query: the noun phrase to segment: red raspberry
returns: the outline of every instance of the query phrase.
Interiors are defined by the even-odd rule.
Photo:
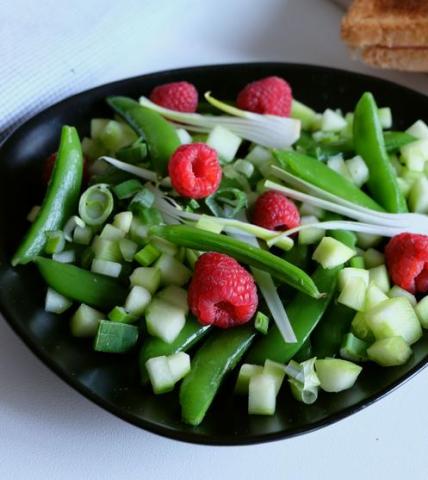
[[[428,236],[408,233],[402,233],[392,238],[386,246],[385,251],[386,264],[393,283],[412,293],[419,292],[423,293],[428,291]]]
[[[222,171],[216,151],[204,143],[195,143],[179,146],[171,158],[168,165],[169,174],[172,185],[177,192],[184,197],[196,199],[207,197],[216,191],[220,183],[222,175]]]
[[[248,84],[242,89],[238,95],[236,103],[239,108],[253,112],[263,114],[268,114],[286,117],[290,117],[292,101],[292,93],[290,85],[284,79],[275,76],[271,76]]]
[[[256,311],[258,303],[257,288],[251,275],[234,259],[226,255],[218,253],[206,253],[201,255],[195,265],[195,271],[188,290],[188,297],[189,307],[200,323],[204,325],[213,324],[221,328],[228,328],[246,323],[252,318]]]
[[[169,83],[155,87],[150,94],[150,100],[155,103],[165,108],[181,112],[195,113],[198,103],[198,93],[194,85],[184,81]]]
[[[252,223],[270,230],[287,230],[299,226],[300,222],[300,217],[299,212],[295,204],[284,195],[282,193],[274,191],[267,191],[258,197],[253,208],[252,215]]]

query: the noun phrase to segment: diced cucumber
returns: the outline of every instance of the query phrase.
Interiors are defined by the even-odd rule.
[[[369,177],[369,172],[368,168],[366,164],[361,156],[358,155],[346,161],[345,160],[345,165],[352,181],[356,186],[360,187],[368,181]]]
[[[152,267],[137,267],[133,272],[130,277],[130,282],[133,287],[137,285],[143,287],[148,290],[153,295],[159,287],[161,278],[160,271],[159,269]]]
[[[190,270],[172,256],[167,254],[162,254],[154,266],[160,270],[161,278],[161,283],[164,285],[172,285],[181,286],[185,284],[189,281],[192,274]]]
[[[369,277],[370,281],[377,285],[384,293],[388,292],[390,288],[390,283],[387,269],[385,265],[380,265],[369,269]]]
[[[160,394],[168,392],[173,390],[175,385],[175,380],[172,372],[170,366],[167,356],[159,356],[149,359],[145,364],[153,390],[154,394]]]
[[[181,144],[188,144],[192,143],[192,138],[188,131],[183,128],[177,128],[176,131],[178,137]]]
[[[138,247],[137,243],[130,240],[126,238],[123,238],[118,242],[119,248],[121,255],[125,261],[130,262],[132,262],[136,253],[138,249]]]
[[[82,149],[84,156],[91,160],[95,160],[100,157],[107,153],[105,148],[99,141],[85,137],[84,137],[81,143]]]
[[[421,327],[417,316],[409,301],[405,298],[401,297],[387,299],[365,313],[367,324],[377,340],[397,336],[402,336],[405,341],[410,345],[416,342],[422,335]]]
[[[411,135],[420,140],[427,139],[428,139],[428,128],[427,124],[423,121],[421,120],[417,120],[413,125],[406,130],[406,134],[407,133]]]
[[[334,171],[339,174],[351,181],[353,181],[352,177],[344,160],[341,154],[328,158],[327,162],[327,166]]]
[[[357,243],[360,248],[365,249],[376,246],[382,240],[382,236],[378,235],[371,234],[358,232],[356,234],[358,239]]]
[[[110,321],[124,323],[134,323],[138,318],[138,316],[129,312],[123,307],[119,306],[115,306],[108,314],[108,318]]]
[[[60,314],[64,312],[71,307],[72,301],[51,288],[48,288],[45,299],[45,311],[53,313]]]
[[[161,252],[153,245],[150,243],[143,248],[134,255],[134,259],[140,264],[145,267],[147,267],[151,265],[161,256]]]
[[[353,334],[359,338],[369,343],[374,341],[374,337],[367,323],[365,313],[361,312],[358,312],[353,319],[351,325]]]
[[[390,129],[392,126],[392,113],[390,108],[388,107],[378,108],[378,113],[379,121],[381,125],[382,129]]]
[[[364,269],[365,269],[365,262],[363,256],[359,255],[350,259],[349,264],[351,268]]]
[[[325,236],[321,241],[314,252],[312,258],[319,263],[326,269],[330,269],[345,263],[354,256],[356,252],[342,243],[331,237]]]
[[[92,249],[96,258],[113,262],[119,262],[122,260],[122,256],[120,248],[118,242],[109,240],[96,236],[93,241],[92,245]]]
[[[276,405],[276,383],[275,378],[270,375],[265,373],[253,375],[250,379],[249,385],[248,410],[248,414],[265,415],[272,415],[275,413]]]
[[[403,166],[396,155],[389,155],[389,158],[392,166],[395,172],[396,176],[400,176],[402,172],[404,167]]]
[[[263,170],[266,166],[272,162],[273,158],[271,152],[267,149],[261,146],[257,145],[252,148],[245,158],[245,159],[249,161],[254,165],[260,170]]]
[[[365,311],[369,310],[373,308],[380,303],[389,298],[375,283],[371,282],[368,287],[366,295],[365,304]]]
[[[263,373],[263,367],[259,365],[247,364],[242,364],[242,365],[239,371],[235,387],[235,392],[238,394],[248,394],[249,383],[251,378],[256,375]]]
[[[71,318],[70,325],[72,335],[76,337],[92,337],[97,333],[99,322],[105,317],[103,313],[85,304],[81,304],[75,312]]]
[[[415,307],[417,303],[416,297],[414,295],[407,291],[396,285],[392,287],[388,293],[388,296],[391,298],[398,297],[402,297],[407,298],[412,306]]]
[[[120,229],[125,235],[129,233],[131,226],[133,218],[133,213],[129,211],[124,211],[115,215],[113,221],[113,226],[114,226]]]
[[[174,244],[164,239],[156,237],[153,237],[150,243],[155,247],[162,253],[169,254],[167,255],[175,256],[178,252],[179,248]]]
[[[385,263],[385,258],[384,254],[375,249],[371,248],[370,248],[363,253],[365,254],[363,254],[366,266],[369,269],[375,267],[376,267]]]
[[[269,375],[273,377],[275,381],[275,389],[277,395],[284,381],[285,375],[284,365],[267,359],[264,364],[263,373]]]
[[[190,372],[191,368],[191,364],[190,357],[187,353],[183,352],[178,352],[167,357],[170,370],[172,374],[175,383],[183,378]]]
[[[397,177],[397,180],[398,186],[403,196],[407,198],[410,192],[414,182],[410,182],[401,177]]]
[[[214,127],[209,134],[206,143],[210,146],[217,151],[220,159],[224,162],[229,163],[234,159],[237,152],[242,141],[242,139],[233,133],[229,130],[219,125]]]
[[[54,253],[52,256],[52,259],[58,262],[63,263],[74,263],[76,259],[76,252],[73,250],[64,250],[58,253]]]
[[[423,171],[425,161],[428,160],[428,139],[421,139],[403,146],[400,150],[402,159],[405,165],[411,170],[420,172]]]
[[[258,311],[256,315],[254,326],[256,330],[260,332],[261,334],[266,335],[268,331],[269,327],[270,320],[268,316],[263,313],[259,311]]]
[[[343,116],[330,109],[326,109],[322,114],[321,125],[321,130],[327,132],[336,132],[341,130],[346,127],[347,123]]]
[[[347,360],[331,358],[327,358],[325,359],[320,359],[316,360],[315,365],[316,370],[320,383],[320,387],[327,392],[339,392],[351,388],[355,383],[363,368]]]
[[[188,301],[187,296],[187,291],[175,285],[171,285],[158,292],[157,297],[166,302],[171,304],[175,306],[181,310],[187,315],[189,311]]]
[[[338,286],[339,290],[343,290],[347,282],[356,278],[359,278],[363,280],[366,287],[368,287],[369,283],[369,274],[368,270],[363,269],[359,268],[346,267],[339,272],[338,277]]]
[[[186,260],[191,269],[194,269],[196,263],[200,255],[200,252],[197,251],[192,249],[187,248],[186,251]]]
[[[317,114],[314,110],[302,103],[294,99],[293,99],[292,103],[291,114],[290,116],[301,121],[301,125],[304,130],[311,130],[314,126],[318,118]]]
[[[428,214],[428,179],[422,175],[418,180],[416,180],[411,188],[409,193],[408,200],[409,207],[412,212]]]
[[[322,218],[325,212],[320,208],[315,206],[308,203],[302,203],[299,210],[302,217],[307,216],[312,217],[316,217],[317,222],[319,218]]]
[[[94,138],[98,140],[110,151],[114,152],[133,143],[137,140],[137,135],[127,124],[121,123],[114,120],[108,120],[107,123],[103,124],[104,126],[96,129]],[[91,132],[92,130],[92,124],[98,119],[93,119],[91,123]]]
[[[315,227],[305,229],[301,230],[298,235],[298,243],[301,245],[309,245],[317,243],[323,238],[325,234],[325,230]],[[308,225],[320,222],[315,216],[302,216],[300,222],[301,225]]]
[[[244,175],[245,177],[250,178],[254,173],[254,166],[250,161],[243,159],[239,159],[235,161],[233,165],[236,171]]]
[[[160,338],[167,343],[172,343],[176,338],[178,336],[186,321],[185,312],[181,309],[163,300],[154,298],[146,310],[146,323],[148,332],[152,335]]]
[[[110,224],[106,224],[100,234],[100,238],[107,240],[113,241],[117,241],[125,237],[125,232],[122,230]]]
[[[132,325],[104,320],[100,320],[97,333],[95,338],[94,347],[95,351],[110,353],[125,353],[134,347],[138,339],[138,328]]]
[[[101,274],[115,278],[119,277],[122,267],[123,266],[119,263],[95,258],[92,262],[91,267],[92,272]]]
[[[344,359],[355,362],[359,362],[367,360],[367,349],[369,344],[355,336],[351,332],[344,336],[340,350],[340,356]]]
[[[355,277],[348,280],[345,284],[337,300],[339,304],[340,303],[354,310],[359,311],[364,311],[365,307],[366,294],[367,290],[367,286],[366,282],[363,278],[359,277]]]
[[[110,120],[111,119],[92,118],[90,124],[90,134],[92,139],[96,139],[99,138],[102,132],[103,131]]]
[[[416,313],[423,328],[428,328],[428,296],[423,297],[418,303],[415,308]]]
[[[397,336],[395,337],[385,338],[377,341],[370,346],[367,350],[367,352],[369,359],[384,367],[388,367],[401,365],[407,362],[413,352],[409,346],[401,336]]]
[[[130,313],[136,316],[141,316],[149,305],[151,301],[151,295],[149,291],[145,288],[139,285],[134,285],[131,289],[126,299],[125,304],[125,309]]]

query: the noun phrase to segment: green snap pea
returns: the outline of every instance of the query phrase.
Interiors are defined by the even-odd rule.
[[[308,337],[296,354],[293,356],[293,360],[294,360],[299,363],[307,360],[314,356],[313,355],[312,351],[313,352],[311,339],[312,338]]]
[[[144,137],[147,144],[153,169],[157,171],[160,175],[166,175],[168,163],[171,156],[180,145],[180,141],[174,127],[158,113],[140,105],[138,102],[127,97],[116,96],[107,98],[107,102],[118,114],[122,116],[139,135]]]
[[[248,349],[256,334],[250,326],[244,326],[222,331],[216,330],[203,344],[198,350],[192,359],[192,367],[190,373],[185,377],[181,386],[179,395],[182,412],[182,418],[184,422],[195,426],[201,423],[217,392],[226,374],[234,368]]]
[[[85,270],[73,265],[61,263],[47,258],[40,257],[36,257],[35,260],[40,273],[50,288],[73,300],[106,310],[113,308],[114,306],[123,304],[127,294],[126,288],[112,278]]]
[[[247,360],[250,363],[263,364],[266,359],[268,359],[282,363],[288,362],[303,346],[322,317],[332,298],[335,290],[337,278],[337,274],[341,267],[337,267],[333,269],[325,269],[318,267],[312,277],[314,282],[320,291],[326,292],[325,296],[318,300],[303,295],[299,292],[287,307],[287,312],[291,324],[297,338],[297,342],[293,343],[285,343],[277,327],[271,328],[267,335],[258,339],[248,353]]]
[[[65,221],[72,215],[76,208],[81,187],[83,166],[83,159],[80,141],[75,127],[65,126],[62,129],[60,143],[56,159],[47,191],[37,218],[31,226],[24,239],[18,248],[12,260],[12,265],[25,264],[31,261],[42,251],[46,241],[46,231],[61,230]]]
[[[363,158],[369,170],[369,178],[367,186],[374,199],[386,210],[393,213],[406,212],[407,208],[406,201],[399,187],[394,170],[389,160],[385,147],[382,131],[377,112],[377,107],[373,96],[370,92],[365,92],[357,104],[355,111],[353,128],[354,142],[356,153]]]
[[[157,236],[169,241],[179,246],[204,251],[213,251],[226,254],[233,257],[238,261],[260,269],[269,273],[280,281],[287,283],[305,294],[318,299],[321,295],[313,280],[304,271],[292,264],[269,252],[241,241],[222,234],[217,234],[190,226],[182,225],[170,225],[168,226],[155,226],[150,228],[150,232],[153,236]]]
[[[276,150],[274,155],[280,166],[294,175],[326,191],[351,202],[374,210],[383,211],[382,207],[349,180],[331,169],[323,163],[316,159],[293,151],[280,151]]]

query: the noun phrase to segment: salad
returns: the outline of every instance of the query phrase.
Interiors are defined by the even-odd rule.
[[[268,77],[243,86],[234,102],[220,100],[207,91],[201,101],[196,86],[184,81],[160,85],[138,100],[118,96],[106,98],[113,118],[93,118],[89,136],[80,140],[75,127],[63,126],[58,149],[45,163],[46,194],[41,206],[35,206],[27,218],[32,224],[12,260],[13,266],[34,262],[47,285],[45,311],[69,317],[71,334],[78,339],[90,338],[95,351],[115,355],[138,351],[141,386],[158,395],[178,389],[183,422],[196,426],[202,422],[226,375],[232,372],[237,378],[233,395],[247,395],[249,415],[273,415],[277,408],[288,408],[276,401],[281,389],[290,388],[296,401],[312,405],[321,391],[336,393],[351,388],[372,362],[387,368],[406,363],[428,324],[428,126],[420,119],[405,131],[392,130],[392,110],[378,107],[372,94],[366,91],[358,101],[353,113],[328,108],[321,114],[293,98],[290,85],[280,77]]]

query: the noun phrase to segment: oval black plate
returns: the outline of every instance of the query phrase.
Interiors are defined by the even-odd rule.
[[[25,218],[31,206],[39,202],[43,192],[39,181],[43,161],[57,146],[62,124],[76,125],[82,137],[88,134],[90,117],[112,115],[104,101],[105,96],[118,94],[136,97],[149,92],[156,84],[184,79],[194,83],[200,92],[212,89],[218,98],[233,98],[242,86],[248,82],[269,75],[279,75],[287,79],[293,87],[295,97],[321,111],[328,107],[351,111],[363,91],[372,90],[381,106],[390,106],[395,114],[395,128],[405,128],[418,118],[427,118],[428,98],[405,88],[382,80],[349,72],[314,66],[272,63],[196,67],[157,73],[112,83],[71,97],[42,112],[17,130],[6,142],[0,152],[1,231],[0,246],[0,307],[9,324],[34,352],[41,359],[64,380],[88,398],[112,413],[131,423],[158,434],[180,440],[205,444],[248,444],[290,437],[327,425],[363,408],[401,384],[427,364],[428,342],[426,337],[415,346],[413,358],[403,367],[384,369],[367,366],[354,389],[338,394],[321,394],[316,405],[308,406],[295,402],[286,391],[279,397],[278,413],[272,417],[247,416],[246,399],[233,397],[230,386],[231,380],[227,381],[202,425],[194,429],[181,423],[176,393],[155,397],[139,386],[136,356],[110,356],[93,352],[90,344],[71,338],[67,319],[43,312],[43,304],[45,288],[33,266],[11,269],[9,260],[26,226]]]

